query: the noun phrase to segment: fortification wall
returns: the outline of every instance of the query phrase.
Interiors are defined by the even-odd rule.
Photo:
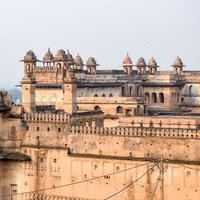
[[[27,147],[23,147],[23,151],[29,154],[33,159],[32,163],[28,163],[24,164],[25,174],[25,180],[22,191],[31,191],[46,188],[60,186],[72,183],[74,185],[49,190],[45,190],[41,192],[44,196],[46,195],[55,199],[60,199],[57,197],[61,196],[65,199],[67,197],[72,197],[90,199],[104,199],[127,186],[132,182],[144,175],[144,177],[139,180],[126,190],[112,198],[114,199],[139,200],[150,199],[156,185],[159,174],[159,170],[156,165],[151,171],[150,168],[155,164],[143,165],[147,162],[141,161],[127,160],[98,157],[80,156],[71,154],[67,154],[67,150],[63,150],[43,148],[38,149],[25,146]],[[183,165],[168,163],[164,163],[164,190],[165,200],[170,200],[175,198],[179,200],[191,198],[197,200],[200,193],[200,183],[198,167],[194,165]],[[158,186],[153,199],[157,200],[160,199],[160,191]],[[74,184],[79,181],[84,181],[80,184]],[[184,166],[194,168],[194,170],[186,168]],[[19,198],[22,199],[28,199],[29,195],[26,195],[26,198]],[[86,181],[89,179],[95,179],[93,180]],[[149,170],[149,173],[145,174]]]
[[[41,193],[55,199],[59,196],[68,197],[75,197],[91,199],[95,197],[97,199],[103,199],[121,189],[127,186],[130,182],[135,180],[147,172],[157,159],[158,163],[163,156],[164,160],[164,166],[165,170],[164,177],[165,199],[169,200],[173,199],[175,194],[177,200],[188,199],[188,197],[197,200],[200,193],[200,177],[198,164],[200,159],[200,130],[193,128],[188,129],[184,128],[161,128],[117,127],[111,128],[85,127],[69,127],[66,122],[58,119],[60,117],[52,115],[26,114],[24,118],[27,133],[23,134],[21,146],[24,154],[31,156],[32,160],[30,163],[22,163],[21,165],[25,176],[17,179],[18,192],[30,191],[72,183],[97,177],[102,176],[99,180],[91,180],[84,183],[56,189],[48,190]],[[140,200],[149,198],[155,188],[157,179],[159,174],[159,169],[156,167],[146,175],[139,181],[119,195],[114,199],[135,199]],[[154,199],[160,199],[160,194],[157,189]],[[121,170],[125,170],[124,172],[113,175],[107,175]],[[151,165],[138,166],[148,161]],[[20,199],[26,199],[30,196],[20,196]],[[131,170],[124,169],[135,168]]]

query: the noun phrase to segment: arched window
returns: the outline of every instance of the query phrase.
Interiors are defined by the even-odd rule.
[[[119,105],[116,109],[117,114],[122,114],[123,112],[123,107],[120,106]]]
[[[157,103],[157,97],[156,93],[152,93],[152,101],[153,103]]]
[[[61,69],[61,64],[59,62],[57,65],[58,70],[59,69]]]
[[[94,109],[97,110],[101,110],[100,106],[95,106]]]
[[[98,97],[98,94],[95,94],[94,97]]]
[[[164,103],[164,95],[161,91],[161,93],[159,93],[159,101],[160,103]]]
[[[189,96],[192,96],[192,87],[194,86],[190,85],[189,88]]]
[[[123,85],[122,90],[122,96],[125,96],[126,95],[125,88]]]
[[[113,97],[113,94],[111,93],[110,92],[109,97]]]
[[[106,97],[106,95],[104,94],[102,94],[102,97]]]
[[[146,103],[149,103],[150,99],[149,98],[150,96],[148,92],[147,93],[146,91],[145,96]]]
[[[77,111],[79,111],[79,106],[77,106]]]
[[[185,100],[182,96],[181,101],[182,104],[185,103]]]

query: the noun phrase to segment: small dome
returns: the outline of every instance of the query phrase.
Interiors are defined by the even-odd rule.
[[[132,65],[132,61],[128,53],[127,54],[123,61],[123,65]]]
[[[55,56],[55,59],[58,60],[65,60],[66,58],[66,53],[63,49],[59,49],[61,50],[58,50]]]
[[[144,58],[142,57],[141,57],[138,59],[137,66],[144,67],[146,66],[146,63]]]
[[[157,63],[155,59],[152,57],[151,57],[148,63],[148,66],[151,67],[157,67]]]
[[[66,58],[68,62],[70,62],[74,63],[74,59],[72,55],[70,53],[68,49],[67,51]]]
[[[80,55],[78,53],[74,60],[75,61],[75,65],[78,66],[83,66],[84,64],[82,59]]]
[[[173,66],[183,66],[183,64],[182,59],[178,56],[175,60],[173,64]]]
[[[33,51],[31,50],[29,50],[24,57],[24,61],[37,61],[37,59]]]
[[[89,57],[86,64],[88,66],[97,66],[98,64],[97,65],[96,61],[94,57]]]
[[[51,53],[50,48],[48,48],[48,52],[44,55],[43,60],[44,61],[52,61],[54,58],[53,54]]]

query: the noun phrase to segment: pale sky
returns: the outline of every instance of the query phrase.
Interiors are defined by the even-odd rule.
[[[61,48],[68,50],[75,56],[78,52],[86,63],[88,56],[94,56],[102,69],[121,68],[120,64],[128,51],[134,64],[139,57],[143,56],[147,62],[151,56],[154,56],[162,70],[170,70],[170,66],[177,55],[181,57],[186,66],[185,70],[200,70],[200,0],[0,0],[0,56],[1,60],[0,69],[0,87],[12,87],[20,81],[23,74],[23,63],[18,62],[30,48],[34,51],[39,60],[41,59],[49,46],[54,54]]]

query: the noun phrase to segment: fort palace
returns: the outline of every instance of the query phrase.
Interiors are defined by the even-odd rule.
[[[153,57],[146,62],[143,57],[133,62],[131,58],[127,53],[121,65],[121,69],[103,70],[98,69],[99,64],[94,57],[89,57],[85,63],[80,55],[72,56],[71,52],[60,49],[54,55],[49,48],[40,61],[32,50],[28,51],[21,61],[24,68],[24,73],[19,85],[22,91],[22,105],[16,105],[6,91],[0,91],[0,200],[106,200],[110,199],[117,200],[199,200],[200,194],[200,71],[189,71],[189,66],[185,66],[181,58],[177,56],[172,63],[170,71],[163,71],[159,65]]]

